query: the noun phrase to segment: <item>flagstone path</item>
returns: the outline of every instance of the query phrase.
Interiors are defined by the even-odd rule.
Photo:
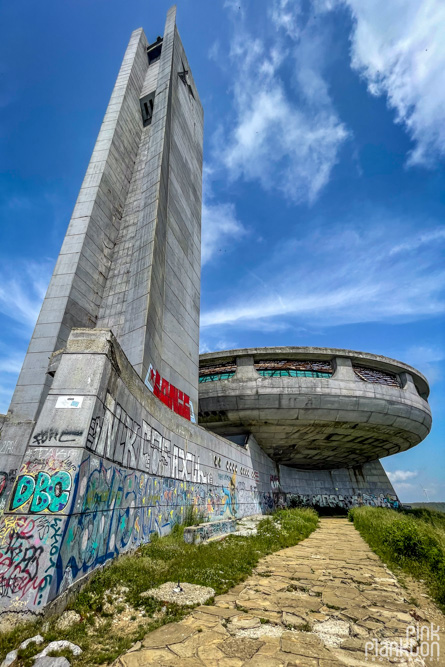
[[[320,519],[320,526],[310,537],[297,545],[272,554],[262,559],[252,576],[223,595],[217,596],[213,605],[195,608],[183,621],[164,626],[150,633],[130,651],[115,661],[114,667],[144,667],[150,665],[165,667],[327,667],[386,665],[421,667],[428,663],[405,652],[397,657],[393,651],[391,662],[378,660],[370,649],[366,660],[365,643],[376,639],[380,650],[386,641],[406,642],[407,627],[417,623],[427,624],[428,620],[423,612],[406,601],[405,593],[393,575],[370,549],[351,523],[344,519]]]

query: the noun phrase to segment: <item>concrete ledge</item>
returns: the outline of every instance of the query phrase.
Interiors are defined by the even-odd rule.
[[[235,532],[237,524],[236,519],[229,519],[218,521],[205,523],[197,526],[193,526],[184,528],[184,542],[191,544],[199,544],[205,541],[207,541],[213,538],[221,537],[230,533]]]

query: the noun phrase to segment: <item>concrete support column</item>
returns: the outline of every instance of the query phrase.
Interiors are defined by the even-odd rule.
[[[253,356],[242,356],[236,358],[236,363],[237,367],[236,374],[236,379],[239,381],[247,381],[258,380],[258,374],[254,367],[254,360]]]
[[[332,360],[334,371],[333,379],[340,380],[355,381],[356,377],[353,370],[352,365],[351,359],[344,357],[336,357]]]
[[[403,390],[413,394],[418,395],[418,392],[415,385],[411,374],[406,372],[402,372],[399,376]]]

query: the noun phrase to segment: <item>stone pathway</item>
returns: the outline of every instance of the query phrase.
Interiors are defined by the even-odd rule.
[[[299,544],[263,558],[251,577],[225,594],[215,598],[214,605],[195,608],[183,621],[164,626],[150,633],[130,651],[115,662],[114,667],[143,667],[150,665],[166,667],[329,667],[383,665],[398,665],[408,667],[423,667],[426,663],[419,657],[413,657],[408,650],[397,656],[394,650],[390,660],[375,658],[375,650],[368,649],[368,660],[365,653],[365,643],[377,639],[379,650],[387,641],[406,642],[407,627],[417,623],[429,623],[420,610],[405,601],[404,592],[393,575],[370,549],[350,522],[345,519],[320,519],[320,526],[310,537]],[[444,657],[434,665],[445,664]]]

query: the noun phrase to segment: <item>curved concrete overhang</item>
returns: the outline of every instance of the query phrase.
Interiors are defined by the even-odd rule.
[[[411,366],[383,356],[348,350],[310,347],[246,348],[200,355],[200,375],[208,373],[211,368],[229,369],[229,378],[202,382],[199,388],[199,422],[208,429],[228,438],[252,434],[266,453],[278,463],[302,469],[328,469],[354,466],[406,450],[420,443],[429,433],[431,426],[431,414],[427,400],[429,390],[426,378]],[[285,361],[310,363],[323,362],[331,366],[330,373],[318,373],[321,377],[264,377],[257,370],[275,362],[279,365]]]
[[[245,348],[233,349],[200,354],[200,367],[220,362],[225,363],[236,358],[253,356],[254,360],[281,359],[291,358],[296,359],[309,359],[332,360],[337,357],[345,357],[373,368],[385,370],[398,374],[404,371],[410,374],[420,394],[429,396],[429,386],[428,381],[424,375],[412,366],[391,358],[366,352],[338,348],[281,346],[279,347]]]

